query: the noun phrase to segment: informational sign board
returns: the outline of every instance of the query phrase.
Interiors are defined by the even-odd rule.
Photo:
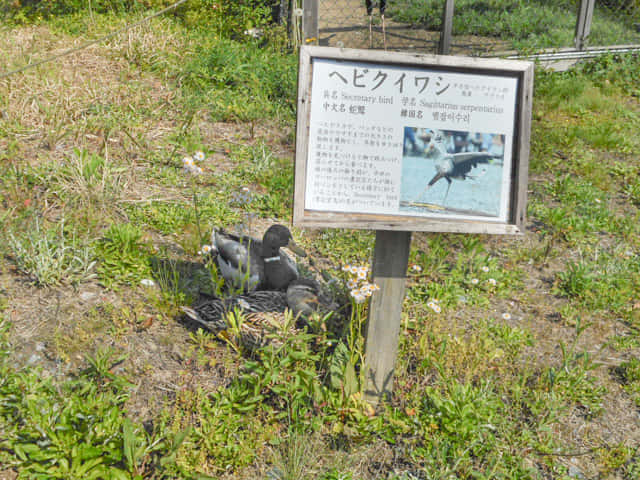
[[[293,223],[298,226],[341,227],[386,230],[517,234],[521,232],[525,214],[533,72],[533,65],[529,62],[461,57],[405,54],[401,53],[303,46],[300,53],[294,213]]]

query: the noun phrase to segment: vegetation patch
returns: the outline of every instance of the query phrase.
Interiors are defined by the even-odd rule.
[[[640,314],[639,150],[638,57],[631,55],[594,59],[560,75],[536,69],[528,222],[522,238],[413,233],[393,396],[375,410],[363,397],[364,334],[369,300],[365,288],[374,240],[373,232],[344,230],[292,231],[312,257],[299,263],[305,275],[317,275],[342,309],[311,318],[303,329],[288,315],[259,349],[244,342],[241,332],[253,319],[236,311],[227,317],[228,328],[219,333],[206,332],[183,317],[181,307],[225,292],[218,271],[207,259],[206,249],[213,226],[260,236],[271,223],[291,223],[296,57],[279,27],[269,27],[270,2],[187,1],[174,15],[160,17],[90,50],[0,81],[0,316],[0,478],[174,478],[369,479],[406,480],[418,478],[634,478],[638,475]],[[2,12],[13,21],[0,45],[9,65],[22,65],[29,55],[68,48],[88,35],[98,35],[169,3],[93,2],[91,12],[68,0],[21,2]],[[487,3],[472,29],[499,36],[512,15],[526,15],[542,39],[550,39],[566,5]],[[263,29],[259,40],[244,34],[250,27]]]

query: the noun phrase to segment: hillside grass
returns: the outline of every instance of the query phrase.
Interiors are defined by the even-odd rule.
[[[260,235],[269,223],[291,223],[296,58],[277,29],[258,42],[171,18],[159,18],[101,45],[0,81],[0,357],[0,478],[210,478],[337,479],[492,478],[636,478],[640,473],[640,370],[640,155],[639,57],[603,57],[560,75],[536,70],[527,229],[521,238],[414,233],[393,399],[375,412],[361,398],[357,376],[365,308],[356,307],[353,324],[284,335],[282,346],[243,356],[243,346],[200,331],[181,320],[179,307],[218,290],[217,280],[198,255],[213,225]],[[8,69],[71,46],[80,38],[95,37],[132,18],[128,13],[59,16],[30,26],[3,27],[0,46]],[[370,263],[374,234],[364,231],[294,229],[294,235],[325,270],[339,278],[342,265]],[[182,157],[203,151],[202,174],[189,177],[182,168]]]

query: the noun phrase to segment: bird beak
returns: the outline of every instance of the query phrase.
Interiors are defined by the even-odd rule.
[[[306,257],[307,253],[291,239],[290,239],[286,247],[297,255],[301,257]]]

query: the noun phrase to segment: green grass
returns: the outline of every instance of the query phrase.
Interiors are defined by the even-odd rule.
[[[195,55],[180,73],[181,81],[184,85],[183,94],[193,96],[194,100],[207,106],[213,120],[238,122],[250,125],[252,137],[255,123],[260,120],[271,119],[291,122],[295,111],[296,61],[295,56],[289,55],[277,46],[264,48],[256,43],[242,43],[226,39],[212,39],[200,36],[200,40],[205,42],[196,49]]]
[[[185,10],[176,18],[165,18],[96,50],[90,60],[101,68],[85,70],[82,61],[74,67],[84,75],[101,75],[101,82],[64,84],[65,65],[52,64],[43,72],[25,74],[20,83],[0,84],[0,146],[0,220],[0,315],[12,318],[13,328],[4,323],[0,333],[0,465],[24,478],[256,478],[345,480],[436,478],[567,478],[570,458],[588,478],[635,478],[640,461],[631,443],[640,426],[616,405],[639,405],[640,291],[638,87],[640,64],[637,56],[603,57],[563,74],[536,72],[534,99],[528,229],[522,239],[414,233],[393,396],[375,413],[361,398],[362,327],[367,306],[354,308],[354,323],[331,319],[315,322],[307,332],[285,333],[281,345],[248,353],[238,340],[190,330],[177,319],[180,306],[220,289],[198,255],[213,226],[257,232],[271,222],[291,220],[293,169],[292,161],[296,57],[282,45],[280,32],[270,33],[264,45],[210,24],[196,25]],[[374,242],[373,232],[330,229],[309,232],[294,229],[294,235],[336,279],[342,265],[369,263]],[[96,12],[91,16],[79,12],[40,23],[43,41],[58,49],[93,26],[92,36],[108,31],[110,23],[129,21],[137,14]],[[46,376],[28,362],[33,342],[52,343],[46,354],[68,374]],[[182,168],[181,158],[203,150],[202,174],[188,175]],[[553,35],[553,16],[536,9],[530,16]],[[23,109],[12,105],[28,105],[36,90],[43,108]],[[56,91],[69,89],[68,103],[56,106]],[[332,285],[344,298],[348,292],[339,280]],[[608,433],[621,425],[619,437],[613,443]],[[582,439],[572,434],[577,427],[589,434]],[[54,291],[59,303],[45,303]]]
[[[548,47],[573,46],[577,13],[577,3],[572,1],[549,2],[545,1],[522,2],[506,0],[488,1],[464,0],[456,3],[453,19],[453,35],[475,35],[500,38],[511,42],[515,48],[526,50]],[[595,10],[589,40],[591,45],[605,45],[631,43],[637,43],[639,36],[633,27],[633,19],[639,19],[638,7],[622,13],[615,8],[608,9],[599,5]],[[443,13],[443,2],[427,2],[416,0],[406,0],[390,4],[389,12],[394,20],[433,30],[440,31]]]
[[[42,376],[42,372],[35,369],[15,371],[9,358],[8,331],[10,324],[0,321],[0,369],[3,380],[0,386],[0,426],[3,432],[0,455],[4,467],[18,467],[22,478],[106,478],[123,479],[142,478],[153,464],[156,471],[160,465],[173,463],[173,454],[185,435],[167,437],[167,433],[145,431],[142,425],[134,423],[128,418],[122,408],[128,396],[127,391],[131,384],[123,377],[114,374],[109,370],[120,361],[108,350],[98,351],[95,357],[88,357],[89,368],[72,379],[60,383]]]

